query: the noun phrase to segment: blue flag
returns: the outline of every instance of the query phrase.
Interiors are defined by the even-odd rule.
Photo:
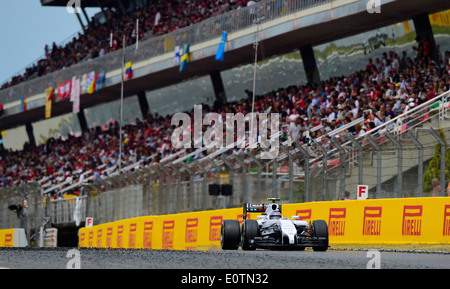
[[[227,40],[227,32],[223,32],[222,38],[217,51],[215,59],[218,61],[224,61],[224,54],[225,44]]]
[[[181,63],[179,71],[181,72],[186,70],[187,68],[187,62],[188,62],[190,58],[189,53],[190,55],[189,48],[190,44],[186,44],[184,48],[182,57],[181,58]]]

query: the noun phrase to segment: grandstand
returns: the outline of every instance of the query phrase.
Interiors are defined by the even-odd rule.
[[[425,7],[419,3],[404,6],[404,1],[382,1],[382,14],[370,14],[374,20],[367,22],[366,1],[293,1],[291,6],[276,7],[279,1],[259,1],[252,7],[246,7],[245,1],[204,2],[211,10],[205,16],[163,31],[144,31],[138,47],[129,36],[124,58],[133,63],[133,77],[125,81],[124,94],[128,99],[136,96],[140,115],[131,109],[132,119],[127,125],[114,121],[97,124],[88,123],[85,110],[120,99],[121,49],[106,52],[102,57],[91,57],[60,70],[54,69],[48,74],[12,82],[2,87],[0,95],[5,107],[0,127],[4,131],[19,125],[25,125],[29,139],[23,150],[1,149],[2,164],[2,198],[10,202],[21,196],[18,191],[25,191],[35,202],[43,196],[53,197],[52,213],[48,212],[47,225],[74,224],[74,211],[81,210],[101,223],[144,214],[158,214],[236,206],[244,200],[258,200],[264,196],[281,195],[288,201],[309,201],[341,199],[347,190],[354,196],[354,187],[361,182],[364,166],[373,197],[381,197],[383,184],[393,187],[391,170],[382,177],[380,163],[367,165],[368,160],[356,157],[378,154],[377,161],[382,162],[381,151],[395,152],[397,143],[389,137],[402,140],[408,131],[439,127],[446,119],[447,99],[450,86],[450,53],[442,52],[450,34],[434,38],[428,13],[434,13],[450,8],[444,1],[434,1]],[[230,95],[220,72],[252,64],[255,40],[258,44],[257,58],[262,62],[280,59],[279,55],[297,49],[304,69],[302,82],[273,86],[255,95],[255,112],[278,112],[282,117],[281,145],[280,157],[265,163],[258,157],[259,151],[233,149],[209,150],[205,148],[197,150],[173,149],[170,140],[172,129],[170,115],[158,117],[149,114],[151,99],[145,92],[179,84],[194,83],[193,91],[202,83],[194,78],[210,75],[213,96],[203,112],[235,112],[249,113],[252,105],[252,94],[243,84],[240,98]],[[79,135],[50,138],[43,143],[36,143],[32,122],[45,121],[45,91],[48,85],[55,87],[75,77],[106,70],[103,86],[92,93],[82,92],[80,96],[81,110],[76,113],[80,129]],[[351,39],[353,35],[402,22],[405,42],[399,48],[377,50],[379,45],[388,38],[377,35],[376,42],[366,47],[342,46],[346,58],[334,51],[319,58],[313,48],[342,38]],[[189,62],[187,71],[182,73],[174,59],[174,48],[185,43],[190,41],[193,60]],[[101,13],[116,12],[132,24],[139,8],[122,5],[111,9],[115,1],[105,1]],[[52,102],[51,119],[73,112],[72,103],[66,96]],[[220,34],[225,28],[230,34],[224,63],[213,62]],[[231,183],[234,191],[232,197],[216,198],[208,193],[209,184]],[[357,62],[360,66],[347,73],[333,73],[337,59],[341,63]],[[30,227],[38,229],[42,210],[29,208]],[[385,197],[400,197],[403,181],[396,179],[395,189],[385,193]],[[411,18],[419,41],[415,44],[406,28]],[[191,91],[182,107],[186,110],[198,101]],[[404,161],[396,177],[418,165]],[[81,208],[66,199],[81,195],[85,201]],[[25,94],[29,100],[27,110],[20,109],[19,98]],[[123,155],[119,158],[119,130],[123,127]],[[3,227],[16,222],[3,211]],[[435,141],[426,145],[426,160],[431,157]],[[43,1],[43,5],[64,5],[63,1]],[[416,133],[411,138],[423,144],[427,141]],[[105,28],[101,42],[108,42],[109,36]],[[205,30],[218,23],[228,23],[213,30]],[[125,189],[131,197],[117,198]],[[355,142],[360,144],[364,151],[355,151]],[[120,159],[123,167],[122,174],[117,173]],[[289,183],[283,191],[279,183]],[[337,24],[347,28],[335,31]],[[118,116],[113,114],[106,117],[118,120]],[[121,207],[114,215],[112,207]],[[300,194],[294,197],[294,186]],[[330,79],[320,77],[330,73]],[[146,8],[150,15],[154,9]],[[417,53],[411,49],[419,46]]]

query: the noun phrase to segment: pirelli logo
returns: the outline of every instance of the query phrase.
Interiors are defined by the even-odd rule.
[[[144,222],[143,242],[143,247],[147,249],[151,249],[152,247],[152,238],[153,222]]]
[[[445,205],[444,210],[444,219],[443,232],[443,236],[450,236],[450,205]]]
[[[382,207],[365,207],[364,209],[363,230],[363,235],[380,235],[381,231],[381,223],[382,211]]]
[[[346,208],[330,208],[329,213],[329,220],[328,225],[329,235],[334,236],[344,236],[345,232]]]
[[[88,247],[93,247],[94,232],[93,231],[89,231],[88,238]]]
[[[80,235],[79,243],[80,247],[84,247],[86,245],[84,244],[85,238],[85,234],[83,231]],[[5,238],[6,240],[6,235]]]
[[[130,223],[129,234],[129,242],[128,247],[131,248],[135,248],[136,246],[136,237],[137,225],[136,223],[132,223],[131,225]]]
[[[123,232],[124,230],[123,225],[119,225],[117,228],[117,248],[123,248]]]
[[[97,248],[101,248],[102,236],[103,233],[102,229],[98,229],[97,234]]]
[[[422,205],[418,205],[412,206],[405,205],[403,211],[402,235],[407,236],[421,236],[422,218],[422,213],[423,209]]]
[[[198,218],[188,218],[186,221],[185,243],[195,243],[197,242],[198,228]]]
[[[303,210],[296,210],[296,216],[298,216],[300,220],[309,221],[311,221],[312,211],[311,209],[305,209]]]
[[[163,224],[163,243],[162,245],[163,249],[173,249],[174,234],[175,224],[174,220],[170,220],[172,221],[164,221]]]
[[[209,240],[212,241],[220,241],[221,229],[223,218],[222,216],[212,216],[210,219],[210,229]]]
[[[112,227],[108,227],[107,229],[106,240],[106,247],[108,248],[112,248],[112,241],[113,229]]]

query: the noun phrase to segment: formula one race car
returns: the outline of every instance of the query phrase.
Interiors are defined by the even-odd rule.
[[[328,228],[327,223],[323,220],[315,220],[309,223],[294,216],[290,219],[281,216],[281,204],[277,202],[279,198],[270,198],[267,200],[273,202],[269,204],[244,203],[244,208],[243,221],[241,227],[238,220],[232,220],[228,219],[223,221],[221,229],[221,246],[223,250],[236,250],[241,246],[243,250],[255,250],[256,248],[267,249],[276,249],[303,250],[307,247],[312,247],[314,251],[325,251],[329,248],[328,237]],[[247,213],[262,213],[257,220],[247,219]]]

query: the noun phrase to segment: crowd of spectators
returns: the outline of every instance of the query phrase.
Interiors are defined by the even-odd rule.
[[[382,54],[381,58],[369,59],[366,67],[347,76],[333,77],[318,84],[293,85],[256,96],[254,109],[256,113],[280,113],[282,133],[281,142],[289,139],[301,143],[307,143],[307,138],[317,138],[341,126],[363,117],[365,121],[342,132],[356,135],[369,130],[450,89],[450,52],[446,52],[444,56],[436,61],[419,51],[415,59],[409,59],[404,52],[401,58],[393,51]],[[8,186],[22,182],[44,179],[54,185],[65,181],[66,186],[77,183],[84,177],[84,173],[90,171],[95,180],[105,177],[106,168],[112,168],[111,172],[116,171],[119,158],[119,127],[116,121],[102,127],[95,127],[78,137],[71,136],[67,138],[49,139],[46,144],[35,146],[26,145],[22,151],[14,151],[0,148],[0,164],[1,186]],[[161,159],[177,152],[171,144],[171,136],[175,127],[171,125],[171,116],[155,116],[142,120],[136,119],[136,124],[123,126],[123,139],[122,162],[124,167],[141,161],[140,166],[160,163]],[[238,101],[225,104],[203,105],[203,115],[209,112],[216,112],[225,116],[226,113],[250,113],[252,105],[252,92],[247,91],[242,94],[247,96]],[[205,156],[209,151],[204,151],[186,160],[188,162]],[[329,145],[327,138],[323,138],[323,147]],[[203,126],[204,131],[209,127]]]
[[[124,11],[118,7],[105,11],[107,21],[102,24],[94,17],[84,32],[80,33],[65,45],[52,44],[44,46],[45,57],[26,69],[24,74],[12,77],[10,81],[3,83],[0,89],[4,89],[25,81],[51,73],[64,68],[73,66],[82,61],[99,57],[105,54],[122,48],[122,35],[126,35],[126,46],[134,44],[137,38],[136,31],[136,19],[139,19],[139,40],[143,40],[168,33],[226,12],[239,9],[255,3],[255,1],[241,0],[199,0],[183,1],[179,0],[157,1],[140,0],[140,1],[130,1],[131,5]],[[114,34],[111,42],[111,32]]]

